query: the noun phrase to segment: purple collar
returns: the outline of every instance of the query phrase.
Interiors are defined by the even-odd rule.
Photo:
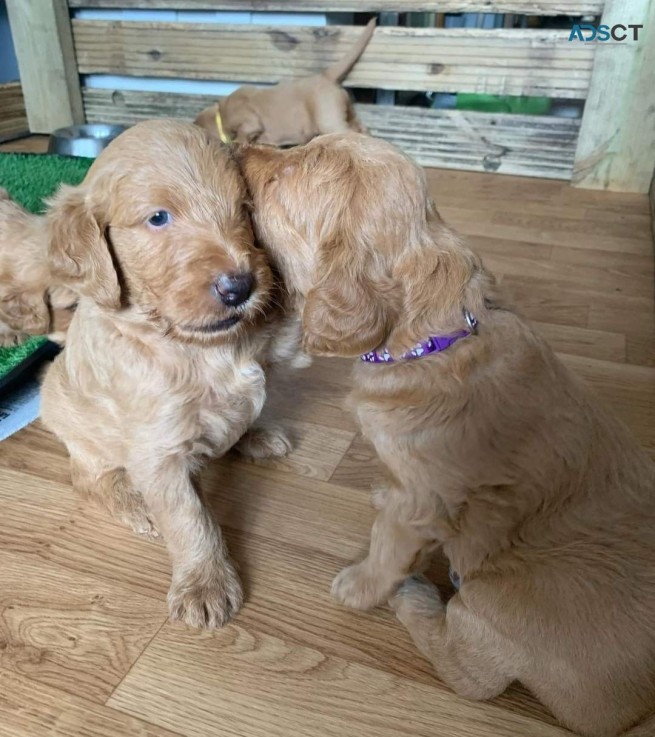
[[[476,333],[478,321],[466,308],[463,312],[469,329],[465,329],[443,336],[430,336],[425,340],[420,342],[397,358],[392,357],[386,348],[380,351],[372,351],[361,355],[361,361],[369,363],[393,363],[399,361],[408,361],[423,357],[430,354],[444,351],[459,340]]]

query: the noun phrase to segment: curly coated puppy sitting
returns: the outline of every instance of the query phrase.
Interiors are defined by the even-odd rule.
[[[440,218],[420,167],[389,143],[352,133],[324,136],[288,152],[257,146],[242,149],[241,165],[254,202],[255,230],[278,264],[303,317],[304,345],[310,354],[356,357],[350,402],[362,431],[387,469],[389,482],[374,495],[379,512],[372,528],[368,556],[339,573],[331,589],[339,602],[366,609],[388,601],[441,678],[461,695],[476,699],[495,698],[515,679],[527,686],[567,727],[590,737],[612,737],[647,717],[638,734],[655,735],[655,466],[626,430],[564,366],[537,332],[510,306],[479,259]],[[406,576],[421,569],[436,547],[441,547],[460,581],[460,591],[446,603],[431,582]]]
[[[49,204],[50,256],[56,274],[82,296],[70,327],[66,349],[47,372],[43,388],[42,413],[44,424],[68,446],[74,488],[96,498],[137,532],[163,535],[172,560],[172,583],[168,597],[171,617],[199,627],[221,627],[242,604],[242,589],[219,529],[198,494],[193,478],[202,457],[222,455],[239,440],[242,452],[260,455],[283,455],[290,447],[281,431],[259,429],[252,435],[244,435],[259,415],[265,399],[265,376],[261,363],[270,351],[273,320],[267,316],[273,281],[264,253],[255,246],[245,205],[246,193],[237,169],[227,150],[194,125],[167,120],[143,122],[121,135],[100,155],[79,188],[63,187]]]

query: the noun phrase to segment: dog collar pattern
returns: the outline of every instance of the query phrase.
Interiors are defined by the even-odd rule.
[[[225,144],[231,143],[231,139],[224,130],[222,122],[222,118],[218,107],[215,116],[215,120],[217,131],[219,135],[220,140]]]
[[[361,355],[361,361],[368,363],[394,363],[400,361],[408,361],[423,357],[430,354],[444,351],[456,342],[477,332],[478,321],[466,308],[463,313],[469,329],[465,329],[443,336],[431,336],[420,342],[397,358],[392,357],[386,347],[381,351],[372,351]]]

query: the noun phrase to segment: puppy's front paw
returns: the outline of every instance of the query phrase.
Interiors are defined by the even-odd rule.
[[[331,590],[332,596],[338,601],[347,606],[358,609],[369,609],[385,601],[393,589],[384,579],[371,575],[364,562],[352,565],[342,570],[334,579]]]
[[[252,427],[239,441],[236,446],[236,450],[245,457],[259,459],[282,457],[286,456],[292,449],[292,444],[286,432],[281,427],[275,426]]]
[[[183,577],[178,581],[174,581],[168,595],[169,610],[171,619],[180,620],[193,627],[207,629],[219,628],[225,625],[239,610],[243,602],[243,595],[240,581],[230,561],[209,563],[210,569],[204,568]]]
[[[6,332],[2,331],[0,334],[0,347],[11,347],[15,346],[20,345],[26,341],[30,336],[25,333],[15,332]]]

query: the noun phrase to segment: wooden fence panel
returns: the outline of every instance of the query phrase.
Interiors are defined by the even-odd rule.
[[[451,13],[468,12],[511,13],[533,15],[596,15],[602,12],[604,0],[425,0],[421,2],[405,0],[334,0],[323,2],[312,0],[140,0],[132,5],[140,9],[256,11],[311,12],[384,12],[388,11],[407,12],[447,12]],[[127,0],[68,0],[71,8],[125,8]]]
[[[542,116],[504,115],[457,111],[444,111],[396,106],[357,105],[357,112],[372,134],[387,139],[404,149],[422,165],[562,179],[570,178],[580,121]],[[198,112],[215,101],[213,96],[93,89],[83,90],[87,121],[130,124],[143,120],[163,116],[193,119]]]
[[[569,32],[556,30],[508,30],[386,28],[377,29],[366,51],[345,81],[345,86],[402,90],[421,90],[583,98],[587,95],[594,55],[593,45],[568,43]],[[72,25],[79,73],[104,73],[137,76],[213,79],[247,83],[273,83],[318,72],[344,55],[361,31],[361,27],[269,27],[265,26],[75,20]]]

